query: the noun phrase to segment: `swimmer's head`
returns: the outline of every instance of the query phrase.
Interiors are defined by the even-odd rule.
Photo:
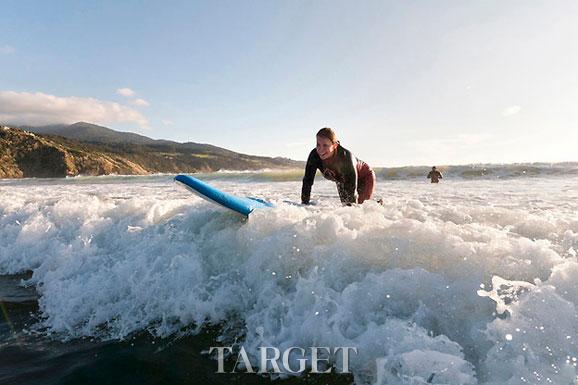
[[[319,130],[316,136],[317,141],[316,150],[321,159],[324,160],[329,159],[334,153],[336,149],[339,145],[335,131],[333,129],[326,127]]]
[[[338,142],[337,136],[335,132],[332,128],[327,127],[320,129],[315,136],[325,138],[331,141],[333,144]]]

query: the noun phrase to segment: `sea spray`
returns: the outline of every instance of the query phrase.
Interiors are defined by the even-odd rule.
[[[573,383],[576,379],[577,299],[578,262],[572,250],[578,249],[578,200],[571,199],[578,186],[578,179],[541,178],[529,180],[462,182],[449,180],[438,186],[411,181],[378,183],[377,194],[384,198],[384,206],[372,202],[356,207],[341,207],[332,184],[320,180],[313,189],[314,206],[304,207],[287,204],[283,200],[298,200],[300,182],[252,183],[230,179],[215,182],[219,187],[240,195],[260,195],[276,202],[277,208],[253,213],[247,222],[174,186],[168,177],[108,179],[106,183],[75,183],[56,181],[39,185],[2,183],[0,209],[0,270],[3,274],[32,271],[32,277],[25,282],[38,289],[41,320],[38,326],[61,341],[90,336],[111,340],[124,339],[144,330],[166,339],[178,332],[198,333],[205,324],[233,329],[251,360],[259,359],[259,347],[352,346],[359,350],[348,365],[358,384],[458,383],[465,384]]]

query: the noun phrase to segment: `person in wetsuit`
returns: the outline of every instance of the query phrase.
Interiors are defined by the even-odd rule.
[[[433,166],[431,171],[428,173],[427,178],[430,179],[431,179],[431,183],[439,183],[439,179],[442,179],[443,177],[441,173],[441,172],[438,171],[435,166]]]
[[[309,204],[311,190],[317,170],[319,169],[325,178],[330,180],[336,182],[339,196],[342,203],[348,205],[355,203],[362,203],[372,197],[376,180],[375,173],[368,164],[358,159],[348,150],[341,146],[334,131],[330,128],[323,128],[316,134],[317,142],[317,147],[310,152],[305,169],[305,174],[303,179],[301,199],[303,204]]]

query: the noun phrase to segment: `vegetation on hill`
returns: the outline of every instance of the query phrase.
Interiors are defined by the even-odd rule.
[[[284,158],[273,158],[252,156],[238,153],[207,144],[183,143],[152,139],[137,134],[116,132],[107,128],[84,123],[68,126],[51,126],[38,129],[36,134],[18,128],[6,127],[0,128],[0,178],[39,177],[61,177],[79,175],[101,175],[110,174],[139,175],[151,173],[184,173],[207,172],[222,170],[255,170],[267,168],[289,168],[302,167],[303,163]]]

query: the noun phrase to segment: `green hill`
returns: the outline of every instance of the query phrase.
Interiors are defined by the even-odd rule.
[[[253,156],[234,152],[215,146],[190,142],[186,143],[152,139],[138,134],[114,131],[108,128],[87,123],[77,123],[72,125],[57,125],[22,129],[11,127],[1,127],[0,132],[0,178],[37,177],[62,177],[80,174],[84,175],[170,173],[184,173],[207,172],[222,170],[245,170],[302,168],[304,164],[290,159]]]

